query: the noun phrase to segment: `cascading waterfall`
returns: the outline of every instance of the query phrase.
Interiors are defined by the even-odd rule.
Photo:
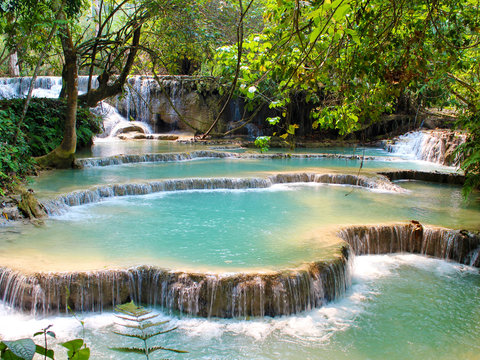
[[[287,315],[318,307],[343,295],[350,283],[349,249],[343,246],[335,259],[313,263],[303,268],[263,274],[209,274],[177,272],[150,267],[141,267],[123,270],[71,273],[47,273],[28,276],[5,268],[0,268],[0,295],[5,303],[16,308],[44,314],[60,312],[67,312],[68,305],[77,311],[100,311],[131,300],[141,303],[197,316],[230,318],[235,317]],[[66,297],[66,287],[71,295]]]
[[[27,96],[30,87],[31,77],[20,77],[16,78],[0,78],[0,99],[5,99],[22,98]],[[58,98],[62,85],[62,77],[40,76],[36,78],[34,85],[34,89],[32,93],[34,97]]]
[[[429,227],[413,222],[408,224],[369,226],[352,226],[338,230],[338,236],[346,242],[340,243],[335,254],[330,258],[303,265],[299,268],[261,273],[206,274],[171,271],[145,266],[122,270],[108,270],[87,272],[23,274],[6,268],[0,268],[0,298],[9,306],[42,314],[66,312],[68,306],[78,311],[100,311],[111,308],[117,304],[132,300],[138,303],[161,307],[169,311],[176,311],[202,317],[242,318],[250,316],[275,316],[292,314],[319,307],[342,296],[351,283],[351,261],[354,254],[384,254],[402,252],[417,253],[473,266],[480,267],[480,235],[442,228]],[[70,295],[67,299],[66,287]]]
[[[393,140],[393,143],[387,143],[385,148],[389,151],[398,155],[416,159],[428,161],[444,165],[452,166],[458,164],[459,158],[455,151],[458,146],[466,141],[466,135],[461,133],[455,132],[448,130],[435,130],[431,131],[417,131],[408,133]]]
[[[356,226],[343,229],[339,231],[338,236],[348,243],[353,249],[355,255],[378,254],[385,254],[401,252],[405,252],[430,256],[441,259],[454,261],[471,266],[480,267],[480,259],[479,255],[480,247],[480,235],[471,233],[465,231],[431,227],[427,227],[415,222],[409,224],[386,225],[372,226]]]
[[[129,128],[142,132],[144,134],[149,134],[152,132],[150,128],[147,124],[140,121],[128,121],[129,116],[126,118],[120,114],[116,108],[104,101],[91,110],[96,114],[101,116],[104,120],[104,132],[98,136],[101,138],[114,137]],[[23,98],[27,96],[31,80],[31,77],[20,77],[18,78],[0,78],[0,99]],[[34,89],[32,93],[33,97],[44,98],[58,98],[60,94],[62,86],[62,78],[54,76],[41,76],[36,78],[34,85]],[[88,76],[79,76],[78,83],[79,94],[86,93],[88,86]],[[92,84],[95,89],[98,85],[97,78],[93,78]]]
[[[176,130],[184,130],[191,131],[191,128],[185,125],[177,113],[177,111],[186,119],[197,128],[207,129],[214,119],[219,110],[218,105],[219,96],[212,79],[206,78],[163,76],[159,78],[159,84],[154,78],[147,76],[131,76],[128,80],[124,96],[114,98],[112,102],[122,115],[128,118],[132,118],[147,124],[156,132],[170,132]],[[228,119],[228,115],[223,118]]]
[[[274,153],[269,154],[249,153],[239,153],[225,152],[206,150],[199,150],[195,151],[182,153],[157,153],[137,155],[120,155],[98,158],[85,158],[76,160],[76,166],[81,167],[109,166],[114,165],[118,165],[132,163],[155,162],[180,161],[204,158],[227,158],[250,159],[323,159],[321,158],[332,159],[359,160],[369,161],[372,160],[380,160],[385,161],[392,160],[387,157],[383,158],[382,157],[350,155],[338,154],[296,154]]]
[[[101,102],[94,108],[92,110],[93,113],[103,118],[103,125],[104,129],[103,133],[97,135],[97,138],[112,138],[122,133],[129,131],[135,131],[139,132],[143,134],[149,134],[152,132],[150,128],[147,124],[137,121],[129,121],[119,113],[117,109],[111,105],[105,102]]]
[[[119,196],[142,195],[166,191],[171,191],[225,189],[246,189],[267,188],[276,184],[295,183],[314,183],[347,185],[358,186],[382,191],[405,192],[406,190],[392,183],[384,176],[372,177],[342,174],[291,173],[293,174],[278,174],[263,178],[201,178],[171,179],[144,183],[122,184],[98,186],[87,190],[77,191],[62,195],[56,199],[41,202],[49,215],[61,214],[69,206],[75,206],[98,202],[102,199]]]

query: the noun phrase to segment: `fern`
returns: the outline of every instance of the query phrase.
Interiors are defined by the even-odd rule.
[[[125,328],[125,331],[113,331],[115,334],[126,337],[133,338],[143,341],[143,347],[112,347],[111,350],[127,353],[143,354],[146,359],[150,359],[149,355],[154,352],[159,350],[180,353],[186,353],[186,351],[163,347],[161,346],[148,346],[148,340],[156,336],[174,331],[176,327],[165,330],[157,328],[164,325],[169,322],[167,321],[154,322],[150,320],[156,319],[158,315],[153,315],[150,310],[148,310],[141,306],[137,306],[132,300],[132,302],[116,306],[116,311],[120,313],[115,316],[127,322],[127,324],[116,324]]]

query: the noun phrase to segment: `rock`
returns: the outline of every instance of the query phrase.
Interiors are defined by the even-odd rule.
[[[132,124],[125,127],[117,129],[116,134],[116,135],[121,134],[129,133],[134,132],[145,133],[145,129],[138,125]]]
[[[118,136],[117,137],[122,140],[134,140],[147,139],[147,135],[143,133],[139,132],[128,132],[130,133],[125,133]]]
[[[147,139],[158,140],[167,140],[172,141],[180,139],[178,135],[170,134],[149,134],[151,135],[147,135]]]
[[[21,199],[19,203],[18,202],[18,207],[23,214],[28,218],[32,220],[33,219],[42,219],[48,217],[43,207],[38,201],[34,195],[34,193],[32,189],[27,190],[21,189]]]

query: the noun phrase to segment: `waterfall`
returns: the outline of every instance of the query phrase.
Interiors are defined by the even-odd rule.
[[[60,214],[70,206],[78,206],[98,202],[102,199],[121,196],[142,195],[166,191],[204,190],[221,189],[255,189],[268,188],[276,184],[297,183],[314,183],[347,185],[356,186],[384,191],[405,192],[406,190],[392,183],[385,177],[370,177],[352,175],[334,174],[293,173],[291,174],[279,174],[270,176],[266,178],[198,178],[172,179],[142,183],[107,185],[98,186],[90,189],[71,192],[60,196],[56,199],[43,201],[42,204],[49,215]]]
[[[32,77],[18,77],[16,78],[0,78],[0,99],[22,98],[27,96]],[[33,92],[32,91],[33,97],[44,98],[58,98],[60,94],[62,86],[62,78],[59,76],[38,76],[35,81]],[[88,76],[79,76],[78,83],[79,94],[83,94],[87,91],[88,83]],[[98,83],[94,77],[93,82],[93,88],[98,87]]]
[[[197,316],[229,318],[234,317],[288,315],[318,307],[343,295],[350,284],[349,250],[344,245],[335,259],[313,263],[304,268],[264,274],[206,274],[169,271],[153,267],[141,267],[123,270],[108,270],[92,272],[36,274],[29,276],[4,268],[0,268],[0,296],[7,305],[40,314],[67,312],[67,305],[76,311],[101,311],[132,300],[139,304],[158,306],[170,311],[176,311]],[[67,299],[65,288],[70,295]]]
[[[436,171],[432,172],[412,170],[396,170],[392,171],[384,171],[377,173],[385,176],[392,181],[401,180],[415,180],[433,182],[448,184],[463,185],[465,181],[465,176],[461,174],[455,173],[444,173]]]
[[[100,158],[84,158],[76,160],[76,166],[81,167],[108,166],[132,163],[151,162],[181,161],[202,158],[227,158],[250,159],[340,159],[356,161],[362,160],[361,156],[354,155],[334,154],[297,154],[275,153],[266,154],[252,153],[239,153],[223,152],[207,150],[196,151],[185,153],[158,153],[138,155],[125,155],[123,154]],[[363,157],[363,161],[378,160],[387,161],[392,159],[372,156]]]
[[[446,260],[450,260],[473,266],[480,267],[480,260],[479,256],[480,246],[480,235],[457,230],[430,227],[426,227],[416,222],[407,224],[369,226],[356,226],[343,229],[339,231],[338,236],[348,243],[353,249],[356,255],[373,254],[385,254],[403,252],[426,255]]]
[[[206,130],[214,120],[219,111],[219,102],[222,98],[218,93],[217,85],[214,78],[183,76],[161,76],[158,83],[154,78],[147,76],[129,76],[123,96],[111,100],[111,102],[125,118],[132,118],[147,124],[157,133],[180,130],[185,131],[193,131],[190,127],[184,123],[176,111],[178,111],[187,122],[197,128]],[[229,121],[229,114],[223,115],[223,121]]]
[[[95,108],[91,108],[93,113],[100,116],[104,119],[104,132],[98,136],[101,138],[114,137],[117,135],[129,131],[136,131],[146,135],[152,132],[150,128],[147,124],[140,121],[128,121],[130,116],[125,117],[120,114],[116,108],[102,100]],[[31,80],[31,77],[20,77],[18,78],[0,78],[0,99],[23,98],[27,96]],[[36,78],[34,85],[34,89],[32,93],[33,97],[42,98],[58,98],[60,94],[62,86],[62,78],[53,76],[41,76]],[[88,86],[88,76],[79,76],[78,83],[79,94],[86,93]],[[99,87],[96,78],[93,77],[93,88]]]
[[[119,113],[117,109],[104,101],[103,101],[94,108],[92,108],[92,111],[95,115],[103,117],[103,125],[104,131],[96,137],[99,138],[111,138],[115,137],[120,134],[127,132],[135,131],[145,135],[146,134],[150,134],[152,131],[148,125],[139,121],[129,121]]]
[[[385,148],[389,151],[398,155],[419,160],[423,160],[450,166],[457,165],[459,159],[455,151],[459,145],[466,141],[466,135],[448,130],[433,130],[431,131],[419,131],[411,132],[394,139],[392,143],[387,143]]]
[[[338,236],[345,241],[340,243],[333,257],[303,265],[297,268],[263,273],[235,273],[215,274],[175,271],[146,266],[127,269],[64,273],[38,273],[30,275],[0,267],[0,299],[9,306],[41,314],[67,312],[68,305],[76,311],[102,311],[132,300],[139,304],[162,307],[166,310],[203,317],[244,318],[251,316],[276,316],[293,314],[319,307],[342,296],[351,284],[351,262],[354,254],[384,254],[402,252],[422,254],[473,266],[480,267],[480,235],[456,230],[423,226],[416,222],[405,224],[366,226],[352,226],[338,230]]]

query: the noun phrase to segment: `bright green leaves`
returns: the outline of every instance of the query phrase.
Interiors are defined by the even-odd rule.
[[[345,33],[346,33],[351,36],[352,39],[357,45],[361,45],[360,37],[356,31],[352,29],[345,29]]]
[[[269,147],[269,143],[271,138],[270,136],[260,136],[262,137],[257,137],[255,140],[254,145],[259,148],[262,153],[268,151]]]
[[[90,349],[86,347],[83,340],[81,339],[76,339],[60,344],[64,347],[68,349],[68,352],[67,352],[69,360],[88,360],[90,356]]]

